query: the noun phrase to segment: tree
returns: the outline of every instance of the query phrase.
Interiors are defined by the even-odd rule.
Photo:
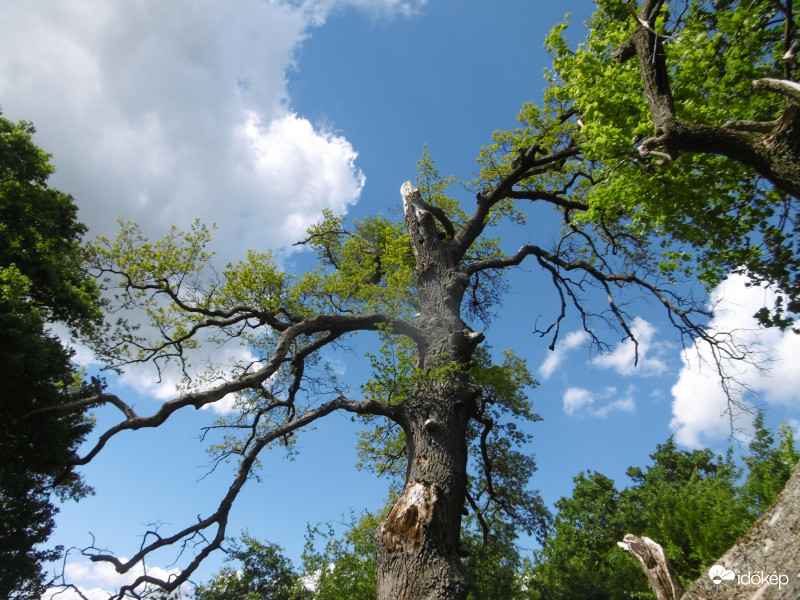
[[[749,446],[750,454],[744,458],[749,470],[743,493],[754,516],[759,516],[772,504],[784,487],[800,457],[800,453],[796,448],[792,431],[785,423],[781,424],[778,433],[778,444],[776,448],[774,436],[764,427],[764,413],[759,411],[754,422],[755,432]]]
[[[636,343],[629,302],[643,295],[660,305],[682,335],[711,345],[725,385],[725,360],[747,357],[731,335],[705,333],[709,310],[675,284],[692,276],[711,286],[731,269],[747,270],[755,280],[775,283],[786,301],[759,313],[765,323],[787,326],[796,310],[796,200],[793,108],[771,126],[777,151],[759,163],[752,155],[769,140],[741,132],[742,111],[765,127],[764,103],[734,103],[728,82],[749,86],[751,77],[775,74],[771,56],[785,43],[770,20],[783,14],[790,39],[793,34],[792,5],[771,2],[691,4],[672,21],[683,33],[681,65],[709,73],[707,88],[694,89],[698,77],[682,78],[663,66],[661,34],[654,29],[664,2],[645,0],[634,21],[621,1],[600,1],[586,51],[571,52],[557,29],[548,42],[556,57],[545,104],[524,106],[518,128],[496,133],[494,143],[481,151],[479,178],[465,184],[475,198],[458,200],[452,179],[439,177],[425,158],[416,187],[407,181],[401,188],[403,219],[398,222],[378,215],[348,225],[343,218],[328,213],[302,243],[317,252],[318,266],[298,277],[280,272],[270,254],[251,252],[245,260],[218,273],[209,266],[208,231],[200,225],[152,243],[132,224],[97,248],[95,267],[124,307],[145,312],[152,336],[125,324],[97,351],[119,368],[136,361],[185,366],[186,350],[206,338],[218,343],[238,338],[257,356],[227,372],[221,384],[219,370],[193,381],[187,392],[167,402],[152,416],[139,416],[122,399],[108,396],[125,416],[76,462],[84,465],[121,431],[159,426],[188,406],[201,407],[238,393],[238,413],[220,425],[231,432],[219,447],[219,459],[239,458],[238,472],[214,513],[173,534],[149,541],[128,561],[97,552],[91,559],[110,562],[123,572],[164,546],[204,534],[208,542],[180,575],[166,583],[144,576],[120,593],[151,583],[174,589],[186,580],[204,557],[222,544],[229,509],[263,449],[280,442],[288,443],[299,430],[339,409],[386,425],[385,465],[405,462],[399,497],[378,528],[376,545],[378,598],[463,599],[469,594],[468,572],[461,557],[463,509],[481,509],[469,476],[470,447],[478,449],[487,485],[477,488],[516,525],[527,521],[515,514],[514,499],[497,495],[493,480],[506,456],[489,450],[490,434],[499,450],[515,432],[496,424],[492,391],[476,378],[485,327],[499,308],[504,289],[504,273],[520,265],[536,264],[550,281],[558,307],[540,333],[555,347],[567,312],[575,313],[595,346],[606,348],[610,328]],[[388,378],[377,372],[360,400],[349,395],[319,360],[322,349],[365,337],[369,333],[384,345],[376,365],[401,357]],[[679,106],[684,97],[687,107],[699,99],[733,119],[734,126],[701,129],[709,134],[728,131],[741,150],[713,155],[720,147],[701,146],[693,129],[661,107]],[[557,210],[562,228],[550,239],[531,242],[524,211]],[[757,44],[733,35],[755,7],[758,19],[768,19]],[[627,63],[608,71],[614,45],[635,49],[643,58],[638,72]],[[531,411],[523,405],[505,407],[517,419]],[[519,250],[508,252],[514,226],[518,227]],[[501,241],[490,234],[500,224],[506,227]],[[650,67],[648,48],[656,48],[654,67]],[[665,92],[665,78],[671,79],[675,94]],[[615,57],[632,57],[631,50],[620,50]],[[601,111],[603,97],[612,105]]]
[[[38,548],[52,533],[56,510],[51,497],[78,499],[90,491],[70,465],[77,448],[93,425],[82,411],[60,413],[47,411],[97,393],[96,386],[85,386],[71,361],[71,353],[48,329],[48,323],[61,323],[78,335],[89,336],[102,321],[97,284],[85,270],[86,253],[80,241],[86,228],[76,220],[77,209],[71,196],[49,187],[46,182],[53,171],[48,155],[33,143],[34,126],[26,122],[14,123],[0,116],[0,379],[3,383],[3,397],[0,407],[0,507],[3,517],[0,527],[0,598],[31,598],[41,593],[44,580],[41,562],[54,559],[59,553]]]
[[[242,534],[242,546],[236,544],[229,551],[229,560],[241,563],[241,569],[225,568],[212,579],[209,583],[198,588],[194,596],[196,600],[301,600],[311,597],[309,591],[305,589],[299,575],[294,571],[291,561],[282,554],[282,549],[274,544],[260,542],[246,534]]]
[[[341,537],[337,537],[335,530],[329,523],[326,529],[319,525],[309,529],[306,546],[303,557],[303,570],[315,579],[314,599],[319,600],[374,600],[377,587],[375,558],[376,554],[375,531],[383,517],[365,513],[356,517],[352,514],[346,530]],[[316,541],[324,542],[323,548],[317,548]]]
[[[554,525],[541,550],[536,552],[533,565],[526,577],[532,598],[609,599],[620,598],[653,598],[652,592],[638,565],[617,547],[628,532],[657,541],[670,561],[681,584],[687,586],[709,569],[726,549],[745,533],[763,510],[753,504],[751,491],[753,483],[774,470],[777,456],[795,452],[794,442],[783,433],[781,442],[776,448],[770,433],[763,428],[763,414],[756,422],[756,434],[744,461],[749,471],[744,483],[730,453],[724,459],[707,450],[680,451],[671,437],[650,456],[654,463],[646,468],[630,467],[627,472],[631,485],[619,491],[613,481],[600,473],[578,474],[571,497],[561,499],[556,505],[558,511]],[[782,489],[797,461],[795,453],[782,473],[776,472],[775,488]]]

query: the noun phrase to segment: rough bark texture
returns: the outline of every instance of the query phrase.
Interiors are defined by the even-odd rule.
[[[798,464],[784,489],[775,502],[756,522],[742,539],[715,563],[734,573],[734,579],[723,579],[717,584],[705,573],[691,585],[682,598],[686,600],[724,599],[729,600],[753,600],[757,599],[786,600],[800,598],[800,464]]]
[[[467,425],[475,410],[478,388],[470,383],[465,368],[476,346],[484,337],[468,328],[458,314],[468,277],[456,268],[456,260],[450,249],[439,237],[434,216],[413,186],[406,182],[402,189],[405,217],[416,262],[415,273],[421,307],[414,324],[424,331],[425,342],[417,345],[416,367],[431,374],[417,382],[413,395],[402,404],[399,420],[407,437],[408,466],[404,491],[377,533],[378,600],[461,600],[467,596],[467,572],[458,554],[462,512],[467,484]]]

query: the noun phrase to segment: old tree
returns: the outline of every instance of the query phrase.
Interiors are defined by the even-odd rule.
[[[682,337],[711,346],[732,403],[737,390],[724,371],[727,362],[747,357],[733,336],[705,333],[709,309],[686,294],[688,280],[712,287],[733,271],[776,287],[778,300],[757,313],[765,326],[791,327],[799,304],[797,199],[800,195],[800,85],[794,81],[798,4],[797,0],[644,1],[640,6],[618,0],[599,0],[585,43],[570,49],[563,35],[567,24],[555,27],[547,42],[554,56],[543,106],[523,106],[516,129],[496,133],[494,142],[480,152],[480,177],[467,184],[472,200],[452,198],[453,180],[440,177],[426,155],[416,185],[402,184],[403,217],[398,222],[378,215],[352,224],[330,213],[300,242],[317,252],[318,266],[299,277],[280,272],[270,255],[253,252],[242,262],[214,272],[205,246],[210,235],[202,226],[151,243],[134,225],[126,226],[116,240],[98,243],[94,267],[120,306],[148,315],[149,327],[138,329],[121,321],[112,335],[98,341],[98,351],[116,368],[136,362],[183,364],[187,351],[198,344],[238,339],[254,358],[191,380],[183,393],[149,416],[138,415],[123,399],[107,393],[72,404],[73,409],[113,403],[125,418],[102,434],[77,464],[86,464],[121,432],[154,427],[235,393],[237,410],[207,433],[220,433],[217,458],[238,460],[236,474],[215,511],[180,530],[146,537],[140,552],[125,561],[89,548],[92,561],[107,561],[124,572],[165,546],[194,547],[197,553],[181,574],[165,582],[145,574],[120,593],[141,591],[154,584],[172,591],[187,580],[200,562],[223,543],[230,508],[266,448],[291,441],[304,428],[338,410],[366,417],[376,429],[363,448],[375,464],[404,460],[404,486],[376,532],[378,599],[462,599],[470,587],[463,561],[462,516],[466,508],[487,530],[505,524],[537,530],[536,495],[507,495],[495,479],[517,468],[525,480],[533,466],[503,464],[503,451],[519,440],[513,421],[533,417],[521,393],[527,373],[512,353],[502,365],[492,365],[480,330],[499,308],[506,272],[522,264],[543,270],[558,308],[536,331],[553,347],[565,318],[575,314],[596,346],[604,347],[610,326],[635,343],[629,302],[643,296],[660,305]],[[384,351],[371,357],[375,371],[358,396],[347,393],[319,358],[322,350],[366,337],[379,340]],[[784,494],[739,550],[761,554],[765,537],[784,558],[797,532],[799,476],[796,472]],[[531,240],[525,213],[557,214],[561,224],[550,240]],[[524,245],[510,252],[515,228]],[[503,240],[491,235],[502,224]]]

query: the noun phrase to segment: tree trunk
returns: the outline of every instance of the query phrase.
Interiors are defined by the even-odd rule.
[[[459,600],[466,597],[468,583],[466,571],[457,552],[460,536],[462,510],[465,499],[467,458],[466,427],[474,402],[470,386],[453,381],[441,381],[434,377],[420,383],[413,397],[406,401],[404,408],[404,427],[408,442],[408,463],[405,489],[378,531],[378,600]]]
[[[743,538],[742,538],[715,563],[725,569],[714,581],[706,572],[691,585],[681,600],[721,599],[730,600],[748,600],[752,599],[787,600],[800,598],[800,463],[798,463],[784,489],[775,502],[754,524]]]
[[[398,421],[405,431],[407,442],[407,471],[404,491],[377,532],[378,600],[464,600],[468,589],[467,573],[459,555],[461,521],[467,485],[467,426],[476,409],[476,399],[480,391],[469,379],[467,372],[471,356],[484,335],[468,328],[460,317],[461,302],[468,278],[458,270],[449,247],[439,236],[433,214],[447,230],[446,216],[427,205],[414,187],[408,182],[402,188],[405,218],[416,263],[415,274],[420,310],[414,322],[425,334],[425,340],[416,350],[416,366],[424,375],[416,384],[414,393],[399,406]]]

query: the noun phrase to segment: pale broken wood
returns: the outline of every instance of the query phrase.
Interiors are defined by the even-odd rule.
[[[647,537],[641,537],[631,534],[626,534],[621,542],[617,542],[618,546],[627,551],[636,558],[646,575],[656,595],[657,600],[679,600],[685,592],[670,562],[660,545]]]
[[[400,550],[411,556],[421,547],[426,529],[431,520],[433,507],[437,498],[429,486],[419,482],[410,482],[380,527],[380,534],[382,542],[389,552]]]

